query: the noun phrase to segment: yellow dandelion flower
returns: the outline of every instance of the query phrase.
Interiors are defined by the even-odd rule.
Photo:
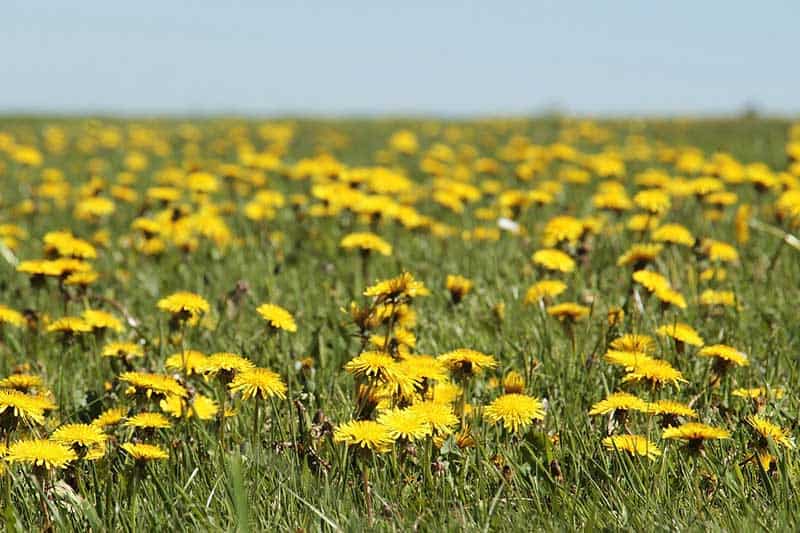
[[[721,306],[734,307],[736,304],[736,297],[734,291],[719,291],[711,289],[706,289],[701,294],[699,298],[700,304],[706,306]]]
[[[237,374],[229,385],[230,391],[234,393],[241,392],[244,399],[249,399],[255,396],[260,396],[264,400],[274,396],[285,400],[287,387],[278,374],[270,370],[263,368],[253,368]]]
[[[102,349],[100,354],[104,357],[114,357],[129,358],[144,357],[144,350],[140,344],[133,342],[112,342],[107,344]]]
[[[171,313],[171,314],[185,319],[197,317],[201,314],[208,312],[210,308],[209,304],[202,296],[189,292],[182,291],[177,292],[158,301],[157,306],[160,310]]]
[[[154,394],[163,396],[170,395],[176,395],[182,397],[188,396],[186,389],[173,378],[165,375],[136,372],[125,372],[119,376],[119,380],[128,384],[137,392],[142,391],[149,397]]]
[[[168,396],[160,401],[159,406],[164,412],[175,418],[186,418],[195,417],[200,420],[211,420],[215,418],[219,411],[219,407],[215,401],[201,394],[195,394],[188,403],[186,399],[175,396]]]
[[[676,416],[680,416],[688,418],[695,418],[698,416],[696,411],[687,405],[676,401],[665,399],[664,399],[648,404],[648,412],[657,415]]]
[[[0,326],[5,324],[9,324],[16,327],[23,327],[26,323],[24,316],[19,312],[5,305],[0,304]]]
[[[505,394],[518,393],[523,393],[525,386],[525,378],[519,373],[512,370],[506,374],[503,380],[503,389]]]
[[[746,366],[750,364],[746,354],[730,346],[721,344],[716,344],[703,347],[698,351],[697,355],[704,357],[713,357],[738,366]]]
[[[608,350],[604,356],[604,360],[610,364],[624,367],[627,371],[631,371],[638,366],[655,360],[653,357],[643,352],[631,350],[615,350]]]
[[[504,394],[489,404],[484,410],[484,416],[492,423],[502,423],[504,428],[515,433],[526,428],[530,424],[536,420],[540,421],[544,419],[545,414],[543,402],[537,398],[521,394]]]
[[[532,261],[536,264],[548,270],[569,273],[575,270],[576,263],[568,254],[556,249],[542,249],[535,252],[532,256]]]
[[[0,380],[0,389],[13,389],[25,393],[32,389],[43,388],[43,382],[40,376],[28,374],[13,374]]]
[[[407,410],[412,412],[418,419],[423,421],[429,425],[433,433],[439,436],[451,435],[460,421],[455,414],[452,406],[447,403],[443,403],[431,401],[423,401],[412,404]]]
[[[567,302],[548,307],[546,312],[550,315],[562,321],[569,321],[573,322],[581,320],[589,316],[590,310],[588,307],[572,302]]]
[[[389,450],[393,442],[393,439],[388,428],[382,424],[374,421],[352,421],[339,425],[334,432],[334,442],[342,442],[350,446],[378,452],[385,452]]]
[[[781,427],[758,415],[751,415],[746,418],[747,423],[758,433],[763,441],[762,448],[768,442],[772,442],[777,445],[791,449],[795,447],[794,439],[791,435],[790,431]]]
[[[593,404],[588,415],[604,415],[616,411],[633,411],[646,412],[648,409],[648,403],[640,398],[632,394],[623,392],[616,392],[611,394],[605,399]]]
[[[687,441],[721,440],[730,438],[730,432],[724,429],[697,422],[689,422],[679,426],[666,428],[662,433],[662,439],[673,439]]]
[[[633,367],[631,371],[623,377],[622,383],[633,382],[648,381],[655,385],[665,384],[669,383],[678,386],[680,382],[687,382],[680,371],[676,369],[666,361],[657,359],[650,359],[641,361]]]
[[[651,238],[657,242],[663,242],[682,245],[689,247],[694,246],[695,242],[695,238],[687,228],[679,224],[670,223],[660,226],[652,231]]]
[[[385,352],[371,351],[366,351],[351,360],[344,365],[344,369],[349,373],[357,377],[364,377],[371,380],[386,382],[391,380],[397,373],[397,363],[393,357]]]
[[[651,336],[633,333],[635,334],[625,334],[611,342],[610,347],[616,350],[635,352],[651,353],[655,350],[656,346],[655,340]]]
[[[564,215],[554,217],[547,222],[543,228],[542,243],[545,247],[551,248],[564,241],[571,243],[575,243],[580,239],[584,232],[584,224],[576,218],[568,215]]]
[[[358,232],[346,235],[340,242],[340,246],[345,249],[358,249],[364,251],[375,251],[385,256],[390,256],[392,253],[392,246],[377,235],[367,232]]]
[[[216,376],[222,374],[228,375],[232,378],[234,374],[253,369],[255,366],[253,362],[237,354],[226,352],[219,352],[208,356],[200,369],[200,372],[210,377]]]
[[[155,460],[169,459],[169,454],[159,446],[155,445],[140,443],[124,443],[119,447],[123,450],[135,460],[139,462],[145,462]]]
[[[0,418],[4,419],[8,417],[28,423],[44,424],[44,409],[42,404],[37,397],[27,395],[17,390],[10,389],[8,390],[0,390]]]
[[[171,423],[166,417],[159,413],[147,412],[142,412],[129,417],[127,419],[124,423],[125,426],[140,429],[161,429],[171,427]]]
[[[473,282],[465,277],[457,275],[448,275],[446,279],[446,289],[450,292],[453,303],[459,303],[463,298],[467,294],[472,290]]]
[[[658,189],[649,189],[640,191],[634,196],[633,201],[636,206],[647,211],[652,214],[657,215],[663,214],[669,210],[671,206],[670,196],[662,190]]]
[[[439,356],[438,360],[450,370],[468,375],[477,374],[481,373],[484,368],[496,368],[497,362],[493,356],[485,354],[475,350],[465,348],[461,348],[446,353]]]
[[[659,287],[654,291],[654,295],[664,304],[673,305],[681,309],[687,309],[687,304],[682,294],[675,290],[669,287]]]
[[[634,272],[632,276],[633,280],[645,287],[648,291],[655,292],[662,290],[669,289],[671,285],[668,279],[658,273],[648,270],[639,270]]]
[[[70,334],[91,332],[92,328],[82,317],[73,317],[69,316],[67,317],[63,317],[56,320],[47,326],[46,331],[51,332],[65,333]]]
[[[605,448],[609,450],[614,450],[623,451],[633,455],[637,455],[654,459],[662,454],[656,445],[643,436],[637,435],[617,435],[607,437],[603,439],[602,443]]]
[[[617,266],[625,266],[634,265],[640,269],[645,264],[654,261],[663,249],[663,245],[656,243],[638,243],[633,245],[620,256],[617,261]]]
[[[189,375],[196,374],[200,374],[207,363],[208,357],[203,353],[196,350],[186,350],[170,355],[165,361],[165,367],[172,370],[183,370]]]
[[[268,322],[271,327],[284,330],[290,332],[297,332],[297,326],[293,317],[287,310],[277,305],[269,303],[264,303],[257,308],[256,310],[261,317]]]
[[[409,409],[392,409],[383,413],[378,417],[377,422],[385,426],[393,440],[403,440],[411,442],[423,439],[432,434],[432,427],[424,418],[420,417],[416,411]]]
[[[69,463],[78,459],[76,453],[69,447],[60,443],[45,439],[32,439],[14,442],[9,447],[6,454],[5,461],[12,463],[23,463],[46,469],[60,469],[66,467]]]
[[[122,422],[126,415],[128,409],[120,407],[116,407],[114,408],[110,408],[104,411],[91,422],[92,425],[101,429],[104,429],[108,427],[114,426]]]
[[[701,246],[702,252],[708,257],[710,261],[719,262],[737,263],[739,260],[739,254],[735,247],[729,244],[711,239],[704,239]]]
[[[106,329],[120,332],[124,330],[122,322],[111,314],[100,310],[88,309],[83,312],[82,317],[87,324],[93,329],[101,330]]]
[[[524,304],[535,304],[545,298],[554,298],[564,292],[567,288],[567,284],[559,280],[542,280],[528,287],[524,300]]]
[[[404,298],[414,298],[420,296],[425,296],[429,294],[428,290],[421,281],[415,280],[412,273],[404,272],[397,277],[390,279],[381,281],[365,290],[363,294],[368,297],[374,297],[380,301],[388,300],[395,301]]]
[[[656,331],[659,336],[670,337],[680,342],[694,346],[702,346],[704,341],[697,331],[688,324],[678,322],[678,323],[660,326]]]

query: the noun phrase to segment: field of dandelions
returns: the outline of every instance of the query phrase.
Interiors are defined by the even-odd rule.
[[[644,120],[324,121],[13,119],[0,119],[0,525],[2,531],[275,530],[718,530],[798,529],[798,379],[800,347],[800,125],[780,120]]]

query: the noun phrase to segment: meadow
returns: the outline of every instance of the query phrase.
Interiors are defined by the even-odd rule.
[[[587,120],[555,117],[463,121],[395,120],[96,119],[7,117],[0,119],[0,516],[3,531],[316,530],[797,530],[800,469],[794,444],[800,421],[794,387],[800,376],[800,125],[776,118]]]

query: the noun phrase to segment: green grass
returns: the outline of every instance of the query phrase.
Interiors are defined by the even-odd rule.
[[[42,235],[63,228],[87,240],[99,229],[108,229],[112,243],[92,262],[102,278],[88,292],[94,305],[121,316],[119,309],[98,303],[96,296],[119,303],[140,324],[122,337],[146,340],[147,358],[136,366],[162,372],[165,357],[181,349],[169,343],[168,318],[156,309],[157,300],[177,290],[195,291],[211,302],[211,323],[187,330],[184,345],[207,353],[233,351],[281,374],[288,387],[287,399],[265,403],[258,433],[253,433],[253,403],[232,399],[238,415],[228,420],[225,449],[219,447],[216,422],[180,421],[151,438],[170,451],[170,460],[148,464],[132,488],[133,464],[112,444],[104,460],[78,466],[79,486],[63,471],[52,476],[56,488],[46,488],[49,519],[57,530],[354,530],[617,530],[796,530],[800,468],[794,450],[778,451],[777,471],[770,475],[744,461],[753,453],[752,432],[744,421],[755,405],[730,394],[737,387],[785,387],[787,395],[764,406],[768,418],[797,434],[800,333],[797,317],[800,253],[769,232],[753,229],[749,243],[737,245],[741,260],[716,287],[735,291],[740,307],[711,312],[699,305],[698,259],[688,248],[666,250],[655,264],[687,298],[688,309],[662,312],[652,298],[638,314],[630,300],[630,270],[616,267],[616,258],[640,237],[625,229],[595,236],[587,263],[563,278],[570,288],[557,301],[589,302],[593,314],[575,327],[575,350],[562,327],[538,307],[522,304],[526,288],[542,276],[530,261],[546,221],[557,214],[593,215],[591,197],[602,177],[583,185],[566,183],[551,205],[527,209],[517,220],[527,233],[486,242],[461,240],[460,231],[495,223],[476,220],[473,209],[491,205],[489,194],[457,215],[429,200],[430,177],[420,170],[419,156],[396,156],[393,162],[426,191],[415,208],[459,230],[446,239],[382,222],[375,231],[395,247],[392,257],[371,257],[369,281],[363,279],[359,257],[337,247],[344,234],[370,228],[348,213],[326,218],[297,217],[287,203],[272,220],[254,224],[241,213],[254,191],[236,195],[223,188],[211,198],[234,208],[223,216],[237,242],[223,248],[204,238],[189,255],[171,247],[157,259],[135,251],[128,238],[134,217],[153,213],[140,200],[162,167],[214,169],[217,162],[239,163],[233,130],[259,150],[265,146],[256,122],[240,120],[193,121],[202,135],[194,147],[179,133],[182,122],[20,118],[0,119],[0,130],[20,144],[43,146],[44,128],[58,124],[69,141],[61,154],[45,151],[42,167],[24,167],[0,149],[0,223],[13,223],[28,231],[12,254],[22,260],[42,257]],[[407,269],[433,292],[415,301],[417,352],[436,355],[465,346],[495,355],[499,368],[477,379],[469,402],[478,410],[503,392],[490,382],[515,369],[527,377],[526,393],[548,400],[545,422],[513,436],[475,416],[471,426],[478,446],[461,450],[451,442],[434,453],[434,476],[423,476],[424,445],[409,453],[401,449],[369,459],[375,521],[370,527],[358,461],[342,445],[333,443],[325,424],[349,421],[354,411],[353,378],[341,369],[360,349],[344,309],[374,280],[392,277]],[[657,326],[677,319],[693,325],[708,342],[730,344],[749,354],[750,366],[732,369],[716,388],[710,387],[710,362],[660,339],[657,353],[680,369],[689,383],[657,390],[633,388],[641,397],[695,400],[700,420],[730,429],[732,439],[707,445],[702,455],[688,453],[674,442],[662,441],[654,419],[631,413],[630,428],[655,440],[664,455],[653,461],[604,450],[608,417],[588,417],[589,406],[621,387],[621,372],[601,360],[611,337],[604,312],[611,305],[628,305],[624,332],[654,333]],[[88,422],[104,409],[126,401],[109,362],[97,355],[102,342],[89,335],[68,344],[42,330],[3,327],[0,348],[0,378],[26,362],[46,383],[59,407],[35,433],[43,436],[63,422]],[[785,169],[788,121],[743,120],[619,120],[600,124],[612,133],[607,144],[574,143],[590,154],[637,134],[650,144],[726,151],[743,163],[764,162],[777,172]],[[281,159],[289,165],[319,152],[337,131],[350,141],[332,152],[346,166],[373,165],[392,132],[405,127],[417,132],[423,150],[445,138],[424,120],[350,121],[296,121],[293,141]],[[100,222],[75,219],[72,211],[92,158],[104,160],[105,190],[116,182],[132,145],[128,135],[139,125],[155,130],[171,153],[150,155],[149,167],[135,173],[140,199],[132,204],[116,201],[116,213]],[[493,157],[512,135],[525,135],[537,144],[553,143],[568,125],[556,119],[449,123],[463,133],[451,146],[474,145],[481,156]],[[53,280],[37,291],[7,260],[0,259],[0,303],[53,318],[82,312],[87,300],[64,300]],[[3,529],[25,531],[42,527],[41,490],[28,467],[5,465]],[[665,220],[684,224],[697,236],[737,243],[731,220],[736,206],[726,208],[721,222],[708,223],[699,202],[691,197],[675,202]],[[776,226],[772,207],[780,191],[757,192],[751,185],[728,185],[759,221]],[[270,336],[254,308],[262,302],[274,302],[293,312],[299,331]],[[72,187],[63,204],[36,196],[43,167],[60,168]],[[508,188],[530,189],[543,180],[556,180],[563,163],[553,162],[528,184],[514,178],[514,164],[502,163],[497,178]],[[117,147],[81,150],[78,141],[102,127],[113,126],[127,139]],[[443,285],[447,274],[460,274],[474,280],[476,289],[455,307]],[[266,172],[266,187],[288,194],[312,192],[310,180],[290,180],[278,172]],[[656,160],[627,161],[623,181],[632,197],[635,174],[647,168],[675,169]],[[226,299],[240,280],[250,288],[238,309]],[[314,359],[314,373],[303,374],[295,364],[306,355]],[[192,387],[219,399],[212,383],[194,379]],[[17,205],[33,199],[39,212],[20,215]],[[490,309],[504,302],[506,319],[497,322]],[[113,437],[125,441],[129,432],[120,429]],[[20,429],[10,440],[27,435]]]

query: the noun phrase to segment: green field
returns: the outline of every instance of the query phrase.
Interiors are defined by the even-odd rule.
[[[578,120],[558,117],[472,121],[404,120],[136,120],[0,118],[0,452],[3,530],[361,530],[797,530],[800,471],[796,450],[800,340],[800,125],[777,119]],[[418,294],[401,283],[369,297],[366,288],[406,272],[428,289]],[[168,311],[163,299],[184,290],[200,296],[207,305]],[[255,310],[266,302],[282,307],[294,318],[272,326]],[[275,371],[262,397],[246,394],[257,378],[248,365]],[[628,393],[615,410],[596,404],[618,390]],[[347,432],[351,420],[363,421],[371,433],[363,448],[359,431]],[[165,457],[136,456],[137,444],[155,445]],[[447,282],[454,274],[472,282],[464,294]],[[356,250],[341,246],[346,235],[372,233],[356,242]],[[626,262],[620,259],[632,246],[654,244]],[[682,403],[680,414],[665,413],[663,399]],[[442,416],[435,422],[422,416],[426,405]],[[677,323],[693,328],[700,342],[678,330]],[[555,263],[532,258],[546,248]],[[93,442],[63,437],[80,432]]]

